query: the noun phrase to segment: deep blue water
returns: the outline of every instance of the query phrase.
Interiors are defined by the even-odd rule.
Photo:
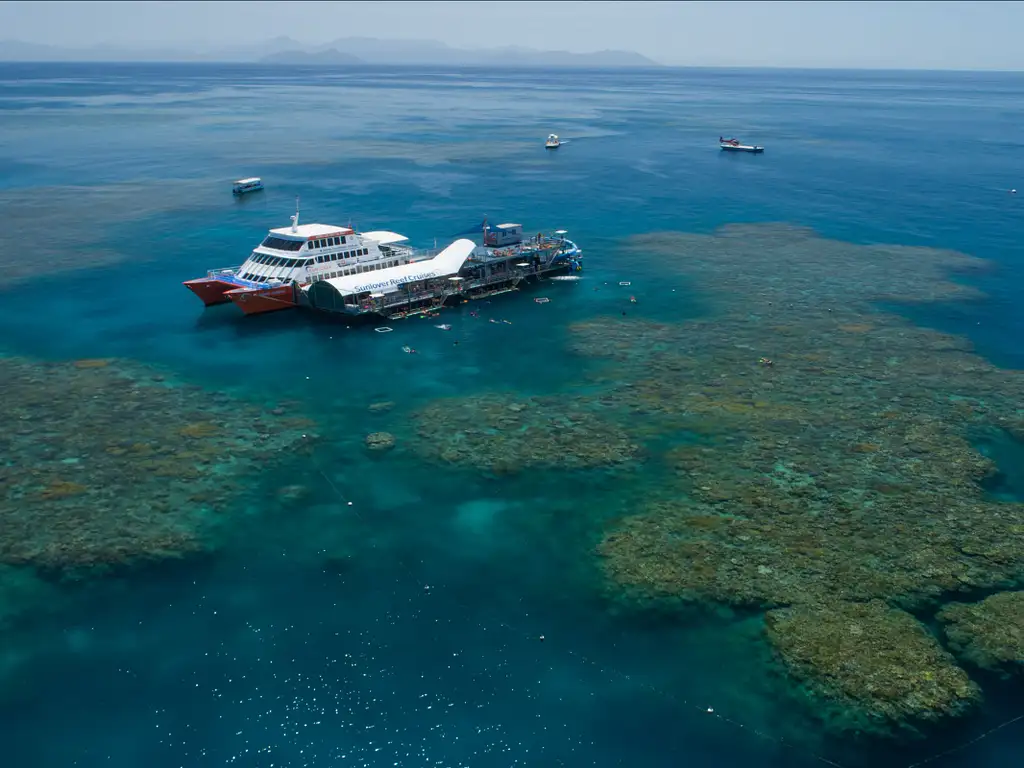
[[[7,689],[0,705],[4,760],[10,766],[512,766],[813,766],[814,725],[788,701],[756,653],[754,618],[703,612],[642,621],[611,616],[591,588],[585,559],[596,522],[614,515],[623,493],[643,494],[644,479],[542,472],[501,483],[466,472],[439,472],[404,454],[385,461],[367,458],[360,441],[374,423],[365,406],[378,399],[410,404],[488,390],[573,394],[581,365],[561,351],[569,322],[620,308],[621,296],[562,283],[544,310],[522,297],[494,301],[483,313],[512,320],[512,327],[475,322],[465,309],[449,313],[459,348],[425,321],[407,321],[388,337],[295,313],[240,319],[227,308],[202,309],[180,281],[239,261],[269,227],[284,226],[299,195],[303,219],[401,231],[422,246],[447,239],[483,218],[518,220],[534,231],[564,227],[587,252],[587,286],[627,279],[649,311],[681,319],[714,311],[699,285],[680,283],[670,305],[655,265],[607,259],[629,235],[666,230],[709,232],[727,223],[781,221],[813,227],[827,238],[949,248],[996,261],[1000,269],[975,281],[990,298],[970,305],[917,308],[913,320],[972,338],[979,352],[1004,367],[1022,368],[1024,232],[1024,177],[1024,75],[678,70],[597,72],[270,69],[251,66],[1,65],[0,70],[0,199],[5,215],[4,259],[40,259],[38,274],[0,295],[2,351],[54,360],[119,356],[158,365],[193,383],[245,397],[295,398],[320,418],[327,439],[312,462],[296,461],[254,477],[236,504],[253,518],[279,485],[305,483],[313,493],[301,509],[246,528],[215,557],[168,564],[91,583],[71,607],[23,628],[6,643]],[[1018,724],[933,764],[950,768],[996,768],[1019,761],[1024,732]],[[898,752],[863,744],[845,746],[844,758],[904,767],[949,743]],[[1018,713],[997,693],[981,719],[964,725],[963,740]],[[762,156],[726,156],[713,145],[722,133],[767,145]],[[256,173],[266,179],[266,192],[233,201],[229,181]],[[323,565],[324,537],[351,556],[342,568]],[[47,263],[72,251],[82,269],[54,273]],[[556,153],[542,151],[541,140],[554,130],[569,142]]]

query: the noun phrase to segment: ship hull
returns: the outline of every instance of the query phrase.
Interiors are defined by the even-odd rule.
[[[230,299],[225,295],[228,291],[238,288],[236,284],[211,278],[200,278],[187,281],[182,283],[192,292],[207,306],[229,303]]]
[[[290,285],[282,285],[267,288],[239,289],[232,290],[226,293],[226,297],[243,311],[247,315],[259,314],[293,308],[297,306],[294,288]]]
[[[725,151],[732,152],[763,153],[765,148],[761,146],[739,145],[734,145],[722,144],[721,149]]]

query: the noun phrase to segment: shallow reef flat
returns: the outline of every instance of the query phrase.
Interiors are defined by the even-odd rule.
[[[911,615],[877,600],[861,603],[835,602],[813,607],[803,606],[771,610],[766,616],[767,633],[789,670],[823,698],[842,709],[834,719],[839,722],[850,713],[900,726],[965,713],[980,702],[980,690],[927,630]],[[872,730],[873,722],[847,724],[865,731]]]
[[[821,239],[806,230],[776,225],[730,226],[713,235],[670,233],[633,238],[626,247],[633,259],[657,258],[666,273],[690,277],[717,298],[714,317],[676,323],[617,317],[592,318],[573,325],[571,350],[582,358],[606,361],[593,377],[609,384],[601,399],[608,415],[624,410],[635,429],[650,432],[651,423],[692,436],[659,456],[676,479],[653,492],[607,530],[598,551],[616,600],[704,600],[772,609],[787,606],[829,614],[840,606],[880,600],[897,607],[931,611],[960,591],[1010,587],[1024,575],[1024,504],[996,500],[985,489],[999,481],[1000,471],[971,441],[988,432],[1012,441],[1024,435],[1024,376],[999,369],[973,353],[967,340],[925,329],[878,309],[878,302],[977,301],[979,292],[948,280],[949,272],[987,270],[986,262],[961,254],[934,249],[852,244]],[[903,715],[917,721],[929,719],[865,695],[845,700],[863,714],[853,723],[875,722],[882,731],[893,731]],[[902,633],[910,614],[881,611],[872,620]],[[830,679],[811,654],[801,662],[801,678]],[[779,650],[789,647],[784,635],[799,623],[779,621],[769,637]],[[872,651],[853,642],[865,654],[852,673],[870,682]],[[940,714],[958,714],[964,707],[937,705]],[[830,689],[822,683],[816,690],[827,699]]]
[[[958,655],[981,668],[1008,676],[1024,674],[1024,591],[997,593],[975,604],[955,603],[947,605],[937,616],[945,625],[945,632],[951,646]]]
[[[0,208],[6,211],[10,221],[11,242],[34,242],[36,256],[33,260],[24,259],[18,249],[6,249],[0,256],[0,291],[46,275],[64,275],[70,272],[160,258],[161,249],[137,248],[135,239],[122,236],[125,226],[153,217],[170,213],[183,207],[178,200],[185,199],[198,208],[217,202],[216,185],[208,180],[161,181],[165,194],[153,195],[149,180],[89,186],[54,186],[0,190]],[[116,222],[107,227],[97,221],[95,213],[99,209],[119,211]],[[46,238],[37,237],[40,230],[48,233]],[[55,220],[53,210],[62,211]]]
[[[0,437],[4,461],[0,468],[0,530],[0,563],[63,571],[175,556],[205,548],[230,499],[242,488],[241,475],[276,457],[308,449],[314,437],[307,420],[290,416],[283,408],[267,412],[255,406],[193,386],[168,383],[158,371],[114,360],[81,360],[71,363],[44,363],[5,356],[0,361],[4,395],[1,409],[6,427]]]
[[[640,446],[621,426],[600,416],[591,400],[586,398],[526,397],[490,393],[482,395],[443,399],[429,403],[413,415],[416,433],[412,448],[426,458],[444,463],[461,464],[497,473],[510,474],[531,467],[581,468],[624,464],[638,458]]]

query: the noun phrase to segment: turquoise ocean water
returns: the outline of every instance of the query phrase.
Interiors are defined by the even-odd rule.
[[[311,453],[280,454],[233,480],[216,551],[59,583],[60,610],[27,610],[0,643],[0,761],[18,768],[169,766],[807,766],[832,763],[904,768],[1021,714],[1019,692],[993,682],[979,714],[910,744],[826,735],[798,686],[785,680],[761,637],[759,613],[708,605],[656,612],[610,610],[594,551],[607,521],[654,495],[665,477],[653,458],[634,468],[577,468],[554,462],[507,474],[429,462],[414,449],[413,412],[443,398],[456,411],[464,398],[495,392],[508,399],[549,396],[566,407],[591,390],[596,362],[567,353],[574,323],[623,313],[662,322],[715,318],[717,300],[700,284],[622,247],[633,236],[656,232],[711,233],[724,224],[778,222],[810,227],[827,239],[953,249],[996,262],[997,270],[971,279],[985,300],[899,309],[916,323],[969,338],[978,353],[1003,368],[1023,368],[1024,232],[1024,77],[1008,74],[669,70],[626,72],[264,68],[255,66],[3,65],[0,69],[0,198],[5,227],[0,322],[2,353],[51,362],[107,358],[134,361],[233,402],[273,403],[312,419],[319,440]],[[395,321],[389,335],[295,312],[242,319],[230,306],[205,310],[180,282],[241,260],[270,227],[286,226],[299,195],[302,220],[399,231],[423,247],[449,240],[483,219],[520,221],[529,232],[566,228],[587,255],[583,281],[544,286],[545,306],[517,294],[447,312],[448,334],[426,320]],[[1024,750],[1024,728],[1018,723],[932,764],[951,768],[1015,765]],[[1009,496],[1024,488],[1022,451],[1003,445],[998,456]],[[725,156],[715,145],[722,133],[768,146],[761,156]],[[399,436],[395,452],[370,455],[362,439],[381,428]],[[265,192],[232,200],[232,178],[262,175]],[[556,152],[544,152],[542,139],[553,130],[569,141]],[[396,409],[381,416],[367,406],[387,400]],[[298,487],[296,502],[282,504],[281,488]]]

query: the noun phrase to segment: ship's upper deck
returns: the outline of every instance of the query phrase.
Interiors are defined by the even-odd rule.
[[[269,230],[271,235],[285,239],[300,240],[304,241],[309,239],[349,235],[355,233],[351,228],[314,223],[300,225],[294,228],[288,226]]]

